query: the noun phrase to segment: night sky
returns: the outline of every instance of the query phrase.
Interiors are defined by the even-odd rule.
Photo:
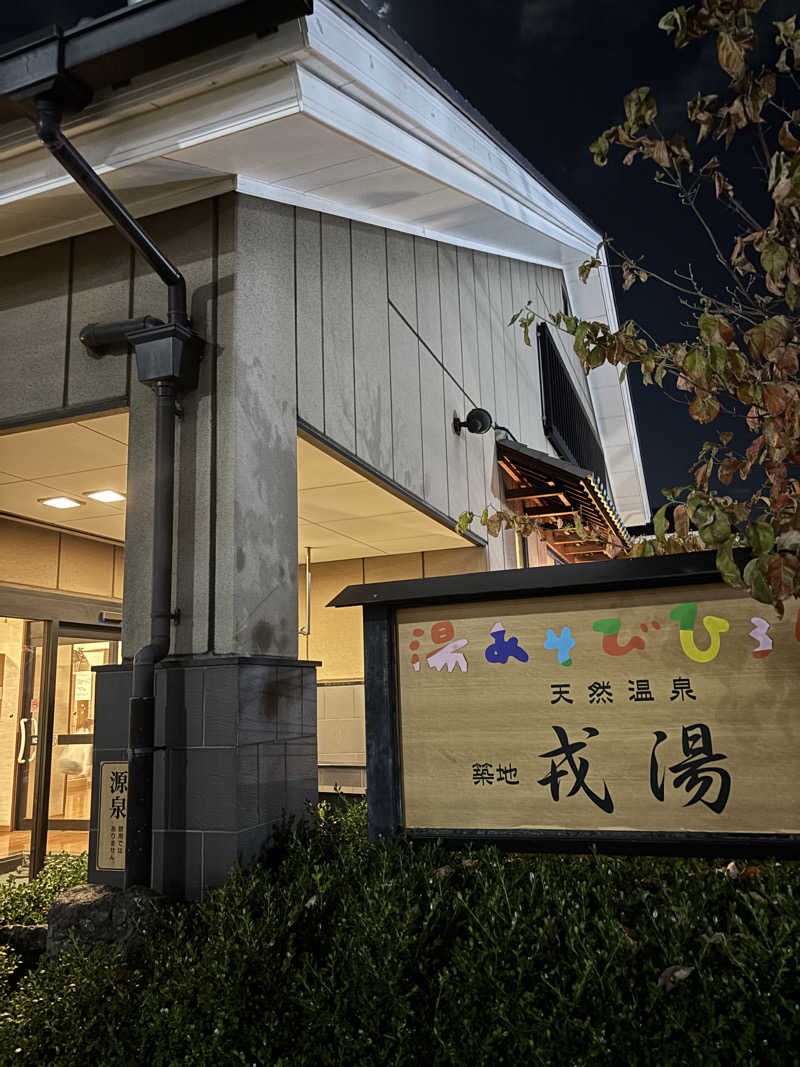
[[[622,96],[636,86],[649,84],[659,106],[659,123],[665,133],[682,132],[692,144],[696,131],[685,118],[685,102],[698,91],[720,92],[728,80],[717,64],[712,38],[678,51],[656,23],[669,6],[668,0],[415,0],[360,0],[405,39],[547,178],[626,253],[667,276],[689,264],[711,290],[720,290],[725,281],[695,220],[668,192],[652,183],[652,168],[639,161],[627,169],[614,153],[606,169],[595,168],[587,146],[605,128],[623,119]],[[697,427],[682,406],[685,394],[666,395],[654,386],[644,390],[638,371],[632,372],[631,381],[650,500],[655,508],[662,504],[661,487],[685,484],[700,443],[722,429],[741,430],[741,419],[720,417],[711,427]],[[687,313],[668,290],[652,281],[624,293],[616,286],[620,318],[639,321],[660,342],[684,339]],[[0,17],[0,40],[7,40],[51,21],[68,28],[82,16],[94,16],[121,6],[117,0],[40,0],[29,5],[5,5]],[[758,181],[751,149],[743,143],[728,171],[740,195],[745,192],[760,218],[769,219],[769,204],[759,199]],[[785,18],[800,7],[796,0],[768,0],[756,22],[763,27],[758,58],[773,60],[771,21]],[[712,204],[711,217],[720,226],[725,249],[733,244],[729,220]]]

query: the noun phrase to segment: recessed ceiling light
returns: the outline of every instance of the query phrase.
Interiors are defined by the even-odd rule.
[[[58,509],[68,509],[80,507],[82,502],[63,496],[58,496],[49,498],[40,498],[39,502],[46,506],[52,507]]]
[[[96,501],[107,503],[122,501],[126,499],[125,495],[110,489],[107,489],[85,493],[84,495]]]

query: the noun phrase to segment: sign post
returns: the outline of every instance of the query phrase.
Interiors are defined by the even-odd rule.
[[[796,713],[800,667],[800,614],[790,605],[785,618],[722,584],[707,554],[671,557],[502,572],[349,588],[333,604],[364,604],[367,738],[367,793],[371,837],[401,832],[410,838],[492,842],[517,849],[582,852],[593,845],[612,852],[797,855],[800,850],[800,716]]]

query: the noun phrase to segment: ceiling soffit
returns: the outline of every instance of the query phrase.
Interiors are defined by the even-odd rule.
[[[311,549],[312,563],[348,559],[474,547],[474,543],[456,534],[451,524],[438,521],[413,505],[303,438],[298,438],[298,560],[305,562],[307,547]]]
[[[0,513],[122,543],[125,536],[125,500],[105,503],[91,499],[85,494],[108,489],[127,495],[128,413],[122,412],[74,422],[36,428],[0,435]],[[42,499],[63,496],[79,502],[79,507],[62,510],[43,504]]]

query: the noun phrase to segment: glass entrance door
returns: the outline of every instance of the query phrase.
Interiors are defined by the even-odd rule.
[[[39,729],[41,721],[42,671],[44,647],[44,623],[25,621],[23,625],[23,639],[21,662],[21,687],[18,722],[18,749],[16,757],[16,798],[13,823],[15,831],[29,831],[32,824],[34,789],[38,754]]]
[[[53,714],[50,777],[48,793],[47,851],[82,851],[87,848],[91,797],[95,678],[92,667],[120,662],[121,642],[102,635],[64,634],[62,630],[58,638]]]
[[[87,850],[91,796],[95,678],[92,667],[121,661],[121,647],[118,631],[83,629],[22,619],[0,617],[0,878],[12,872],[24,872],[28,856],[34,851],[39,866],[47,852],[82,852]]]
[[[0,878],[20,868],[30,849],[33,803],[33,786],[36,776],[41,701],[42,671],[45,625],[41,622],[11,617],[0,617]]]

